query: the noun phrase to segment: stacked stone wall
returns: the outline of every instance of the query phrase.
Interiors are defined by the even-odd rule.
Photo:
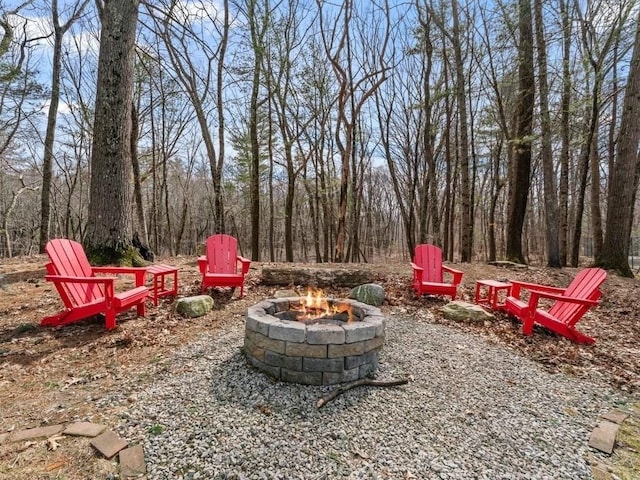
[[[279,319],[275,314],[300,305],[300,298],[266,300],[247,310],[244,350],[248,360],[251,365],[279,380],[290,382],[314,385],[326,385],[351,381],[366,377],[378,368],[378,353],[384,342],[385,319],[378,308],[350,300],[330,300],[331,304],[339,303],[351,305],[354,321],[342,324],[327,324],[319,323],[307,325],[301,322]]]

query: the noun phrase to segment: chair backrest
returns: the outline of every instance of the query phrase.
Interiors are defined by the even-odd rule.
[[[78,277],[93,277],[94,275],[83,248],[78,242],[66,239],[54,239],[47,243],[45,250],[51,261],[47,266],[47,270],[49,274],[54,275]],[[56,281],[55,285],[66,307],[73,307],[87,304],[104,297],[103,287],[97,284],[76,283],[68,282],[60,283]]]
[[[599,268],[588,268],[580,271],[565,290],[562,296],[596,301],[600,298],[601,292],[599,288],[606,279],[607,275],[606,271]],[[549,314],[560,320],[570,326],[574,325],[586,312],[590,307],[567,302],[557,301],[549,310]]]
[[[415,252],[413,261],[415,264],[423,269],[422,281],[427,282],[442,283],[443,279],[442,262],[442,252],[440,248],[434,245],[428,244],[420,244],[415,247]]]
[[[237,257],[237,240],[231,236],[223,234],[216,234],[208,237],[206,244],[206,254],[208,265],[208,269],[209,273],[220,274],[225,274],[236,273]]]

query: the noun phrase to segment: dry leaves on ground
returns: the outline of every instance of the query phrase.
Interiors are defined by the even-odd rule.
[[[261,286],[259,264],[251,268],[243,300],[228,291],[213,291],[215,310],[203,318],[183,319],[174,313],[174,303],[167,299],[155,307],[149,307],[147,318],[135,318],[134,311],[118,316],[119,329],[105,332],[102,319],[96,318],[61,328],[43,329],[38,326],[42,317],[56,313],[62,306],[54,287],[43,281],[46,258],[42,256],[6,260],[0,268],[0,405],[0,432],[88,418],[98,423],[113,424],[120,411],[115,407],[96,408],[97,402],[109,392],[122,388],[124,382],[134,380],[140,389],[159,371],[182,368],[160,360],[170,356],[172,350],[213,329],[224,329],[231,322],[241,322],[248,306],[273,295],[278,288]],[[507,347],[543,365],[548,369],[582,377],[597,377],[630,394],[640,394],[640,311],[636,303],[640,289],[640,281],[610,274],[604,286],[601,305],[588,313],[578,327],[598,339],[595,346],[578,345],[538,327],[531,337],[523,337],[517,322],[500,313],[494,321],[480,324],[458,323],[444,319],[438,312],[447,300],[431,297],[416,299],[411,288],[411,271],[408,262],[349,267],[371,269],[371,278],[385,286],[387,298],[383,310],[427,320],[426,311],[432,312],[436,321]],[[465,273],[461,295],[463,300],[473,301],[475,280],[482,278],[517,279],[551,285],[566,286],[579,270],[570,268],[555,270],[531,267],[525,270],[512,270],[481,264],[457,264]],[[91,451],[84,443],[82,454],[74,456],[71,443],[54,440],[51,445],[53,452],[31,455],[30,464],[37,463],[34,472],[43,472],[63,462],[68,478],[76,478],[72,472],[104,471],[105,464],[93,465]],[[180,291],[182,295],[198,294],[200,278],[194,258],[176,257],[161,261],[180,267]],[[21,461],[21,446],[1,445],[0,450],[0,466]],[[329,296],[346,296],[349,289],[328,289]],[[5,474],[0,467],[0,478],[21,478]],[[25,466],[11,472],[29,473]],[[59,452],[61,456],[58,460],[50,456]]]

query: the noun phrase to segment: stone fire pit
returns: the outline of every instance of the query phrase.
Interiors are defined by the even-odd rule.
[[[351,381],[363,378],[376,370],[378,363],[378,352],[384,341],[385,318],[378,308],[359,302],[346,299],[326,299],[329,305],[340,311],[350,308],[351,316],[345,312],[318,319],[301,321],[293,320],[304,299],[296,298],[269,299],[249,308],[247,313],[244,348],[248,360],[253,366],[279,380],[310,385],[325,385]]]

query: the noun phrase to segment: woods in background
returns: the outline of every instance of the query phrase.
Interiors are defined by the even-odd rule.
[[[66,237],[97,247],[130,243],[134,233],[158,255],[195,254],[198,245],[214,232],[236,235],[243,253],[256,261],[365,262],[387,255],[410,256],[416,243],[438,243],[449,261],[509,260],[574,266],[585,260],[630,276],[629,256],[640,256],[637,198],[638,180],[640,41],[636,0],[584,2],[524,0],[491,3],[482,1],[345,2],[248,0],[162,0],[151,2],[132,0],[33,0],[20,3],[0,2],[0,215],[0,257],[37,253],[49,238]],[[111,67],[105,77],[101,45],[110,38]]]

